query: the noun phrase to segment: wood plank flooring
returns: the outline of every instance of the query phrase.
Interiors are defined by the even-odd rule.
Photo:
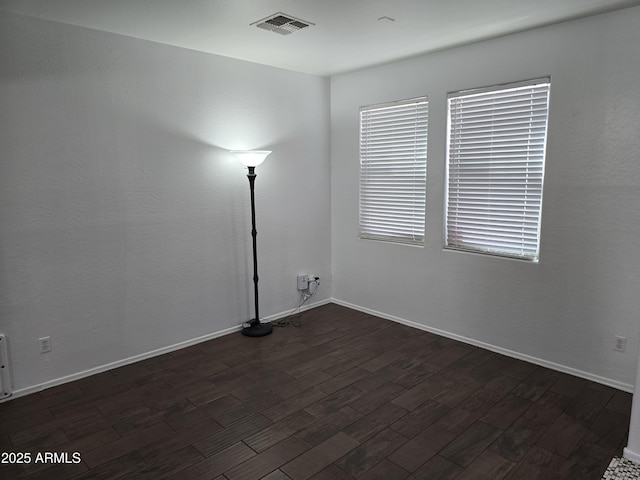
[[[256,339],[234,334],[5,403],[0,405],[0,452],[31,453],[31,464],[17,465],[0,464],[0,479],[27,479],[322,480],[484,479],[491,480],[568,479],[599,480],[613,456],[620,455],[627,438],[632,395],[329,303],[302,314],[300,327],[275,328],[271,336]],[[69,463],[35,463],[37,453],[69,453]],[[73,463],[72,452],[79,452],[80,463]]]

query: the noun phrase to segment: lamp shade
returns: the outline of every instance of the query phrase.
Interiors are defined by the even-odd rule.
[[[263,163],[265,159],[272,151],[260,150],[254,150],[252,151],[230,151],[230,153],[234,154],[237,158],[244,166],[251,167],[255,167]]]

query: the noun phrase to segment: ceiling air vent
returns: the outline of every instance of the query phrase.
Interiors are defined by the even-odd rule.
[[[269,30],[282,35],[287,35],[312,25],[315,25],[313,23],[301,20],[286,14],[280,13],[275,14],[258,21],[251,24],[263,29]]]

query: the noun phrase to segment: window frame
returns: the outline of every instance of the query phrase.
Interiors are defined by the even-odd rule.
[[[424,246],[426,215],[426,196],[429,98],[425,95],[396,101],[364,106],[359,108],[359,177],[358,238],[365,240],[371,240],[418,246]],[[387,131],[377,131],[381,139],[372,149],[371,131],[376,113],[382,118],[387,112],[391,118],[394,112],[401,116],[411,117],[411,109],[415,117],[414,121],[400,121],[394,125],[398,128],[404,128],[405,132],[396,137]],[[392,191],[395,187],[400,189],[399,193],[383,202],[384,193],[373,193],[372,184]],[[404,163],[405,165],[390,167],[389,162]],[[378,147],[378,160],[372,159],[374,152]],[[414,128],[415,132],[411,135],[410,128]],[[385,147],[388,153],[384,153]]]
[[[540,255],[541,231],[544,180],[548,134],[548,128],[551,76],[453,92],[447,94],[447,123],[445,173],[445,184],[443,242],[445,250],[466,252],[521,260],[538,263]],[[455,148],[452,144],[452,130],[460,131],[459,124],[457,129],[452,126],[452,99],[479,97],[485,94],[501,96],[525,88],[530,89],[532,95],[536,95],[536,89],[540,89],[544,97],[544,107],[540,107],[532,99],[529,117],[529,131],[531,136],[536,115],[544,115],[543,124],[537,128],[543,130],[541,142],[538,138],[536,144],[535,155],[531,155],[527,150],[526,161],[520,158],[520,162],[511,159],[508,168],[518,163],[534,166],[539,170],[536,174],[539,178],[539,200],[533,203],[538,203],[535,222],[536,226],[527,228],[527,235],[521,233],[520,254],[513,248],[496,248],[497,240],[492,244],[487,241],[484,245],[478,246],[482,237],[499,237],[501,232],[509,239],[514,239],[518,236],[505,234],[512,225],[505,225],[513,220],[497,222],[491,215],[507,215],[507,209],[490,206],[485,207],[487,221],[483,223],[464,220],[458,223],[467,223],[479,226],[478,231],[487,226],[486,230],[492,233],[479,233],[480,240],[471,241],[466,245],[460,241],[452,241],[451,237],[452,209],[450,203],[452,199],[451,191],[452,187],[451,172],[452,168],[452,155],[457,155],[456,166],[460,171],[463,164],[460,146],[465,143],[458,138]],[[495,155],[497,150],[504,147],[497,145],[495,131],[483,137],[481,132],[477,134],[478,139],[466,145],[478,147],[478,142],[486,142],[490,151],[486,159],[487,166],[479,172],[490,177],[483,181],[488,182],[493,178],[491,170],[496,170]],[[464,211],[476,202],[480,206],[480,201],[467,199],[462,202]],[[506,126],[507,134],[513,134],[518,128],[512,122]],[[528,249],[532,243],[524,238],[531,239],[531,232],[535,232],[535,250]],[[508,186],[512,186],[517,182],[507,177],[498,179],[505,182]],[[526,186],[513,195],[525,196],[529,190]],[[523,213],[521,223],[531,223],[528,216]],[[483,183],[479,180],[473,181],[487,189],[487,183]],[[459,174],[456,184],[460,192],[461,183]],[[488,226],[491,219],[499,226],[495,227]],[[488,108],[484,111],[491,111],[495,118],[495,108]],[[493,117],[490,123],[494,130],[496,121]],[[537,156],[542,158],[537,162],[530,159]],[[487,205],[491,202],[490,194],[487,194]],[[482,103],[489,104],[493,102],[486,100]],[[520,145],[518,142],[508,145]],[[532,187],[530,191],[537,191]],[[491,235],[497,231],[498,235]]]

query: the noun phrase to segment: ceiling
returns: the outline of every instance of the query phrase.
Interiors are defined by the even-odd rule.
[[[0,0],[0,9],[26,15],[230,57],[316,75],[329,76],[404,58],[554,23],[640,4],[640,0]],[[282,35],[250,25],[278,12],[315,24],[288,35]]]

